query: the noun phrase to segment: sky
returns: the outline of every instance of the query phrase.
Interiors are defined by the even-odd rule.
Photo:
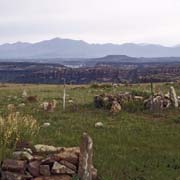
[[[125,43],[146,43],[161,44],[167,46],[171,46],[180,44],[180,0],[0,0],[0,44],[7,43],[11,43],[19,41],[26,42],[36,42],[57,37],[63,38],[80,39],[92,43],[116,43],[120,44]]]

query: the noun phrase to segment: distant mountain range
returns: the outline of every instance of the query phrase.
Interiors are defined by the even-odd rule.
[[[159,45],[149,44],[138,44],[128,43],[119,45],[117,44],[109,44],[111,43],[103,44],[90,44],[86,42],[79,40],[64,39],[58,38],[54,38],[54,39],[42,41],[37,43],[29,43],[19,42],[11,44],[7,43],[7,44],[0,45],[0,59],[37,59],[41,58],[45,59],[52,58],[96,58],[105,56],[110,55],[125,55],[133,57],[180,57],[180,46],[167,47]]]

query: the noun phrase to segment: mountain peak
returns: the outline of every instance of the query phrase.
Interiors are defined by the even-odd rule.
[[[81,40],[65,39],[57,37],[52,39],[42,41],[35,43],[16,42],[16,43],[0,45],[0,58],[38,58],[95,58],[107,56],[107,57],[120,58],[127,58],[127,56],[136,57],[168,57],[173,56],[175,57],[180,56],[180,46],[171,47],[167,47],[159,45],[149,44],[137,44],[133,43],[117,44],[105,43],[107,44],[90,44],[86,42]]]

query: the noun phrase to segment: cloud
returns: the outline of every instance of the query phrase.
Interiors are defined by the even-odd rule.
[[[46,39],[59,36],[86,40],[92,42],[114,42],[118,43],[131,42],[143,43],[141,42],[153,43],[174,44],[178,43],[180,27],[179,23],[180,15],[180,0],[101,0],[26,0],[0,0],[0,43],[18,41],[20,40],[25,41],[38,41],[42,39]]]

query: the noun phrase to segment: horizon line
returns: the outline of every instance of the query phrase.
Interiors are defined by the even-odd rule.
[[[6,44],[11,45],[19,43],[24,43],[33,44],[31,45],[47,41],[56,40],[54,39],[65,40],[80,41],[81,41],[90,45],[104,45],[108,44],[115,45],[121,45],[132,44],[142,46],[155,45],[155,46],[170,47],[168,48],[180,46],[179,44],[171,45],[165,45],[158,43],[151,43],[143,42],[145,43],[140,42],[142,43],[138,42],[140,43],[136,42],[132,42],[116,43],[111,42],[97,43],[92,43],[85,40],[73,38],[68,38],[62,37],[64,38],[59,37],[55,37],[55,38],[46,39],[32,42],[17,40],[18,41],[4,43],[0,43],[0,46],[6,45],[8,45]]]

